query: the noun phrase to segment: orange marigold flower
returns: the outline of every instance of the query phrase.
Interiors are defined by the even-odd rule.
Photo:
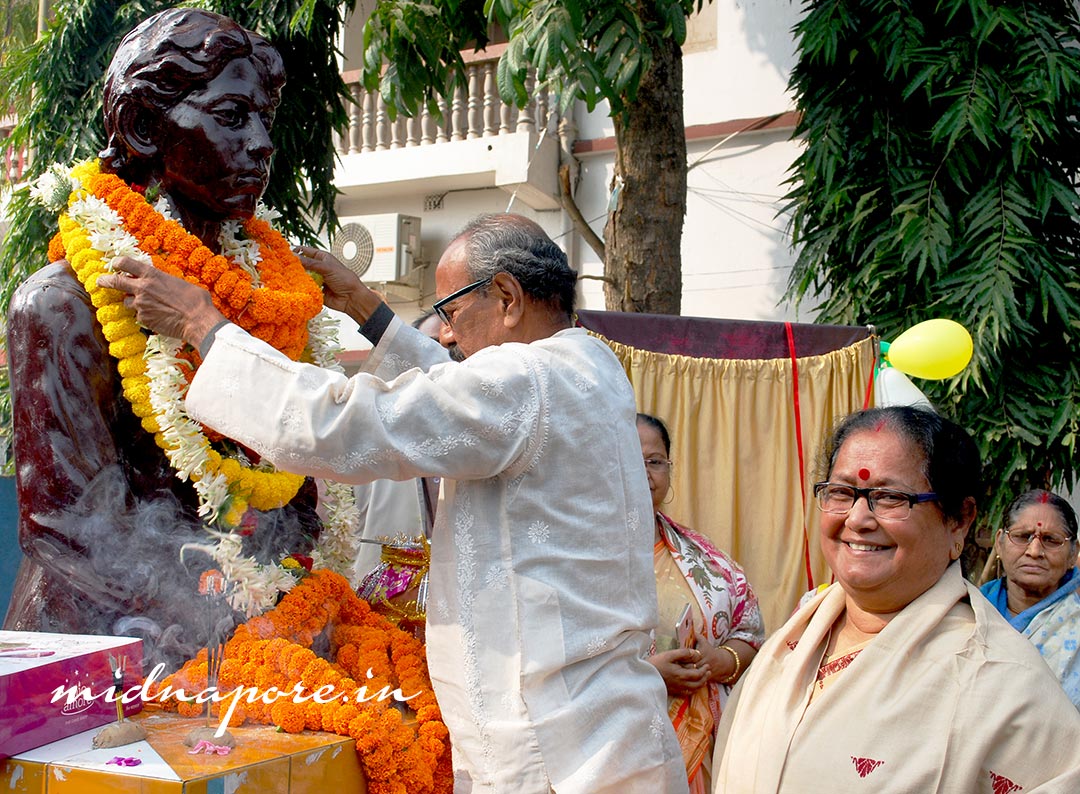
[[[330,670],[330,664],[325,659],[319,658],[315,658],[308,663],[301,673],[300,678],[304,681],[314,684],[320,681],[325,673]]]
[[[242,665],[238,660],[227,658],[222,661],[219,673],[219,690],[226,691],[233,689],[241,680]]]
[[[193,701],[178,701],[177,710],[180,715],[184,717],[197,717],[203,715],[205,707],[203,704],[199,704]]]
[[[286,672],[290,680],[298,680],[302,678],[304,670],[316,659],[315,654],[310,649],[301,647],[290,656]]]
[[[303,705],[294,703],[285,699],[276,701],[271,708],[271,717],[274,723],[289,733],[298,733],[304,730],[306,723],[306,710]]]
[[[350,703],[341,706],[335,713],[333,717],[333,730],[340,735],[347,735],[348,727],[352,720],[359,716],[360,710],[355,706]]]
[[[339,710],[346,705],[336,700],[324,704],[322,710],[322,730],[329,732],[335,732],[334,727],[336,715]]]
[[[66,250],[63,242],[62,233],[58,231],[50,240],[48,246],[48,261],[55,262],[65,258],[66,254]]]
[[[448,738],[449,734],[448,730],[443,722],[435,721],[429,721],[419,726],[418,733],[422,736],[429,737],[436,740],[443,741]]]
[[[355,676],[357,667],[359,663],[359,650],[355,644],[350,643],[339,647],[337,654],[337,661],[350,675]]]
[[[268,641],[263,649],[262,655],[262,659],[265,664],[276,664],[278,659],[288,650],[290,650],[294,647],[290,641],[279,635]]]
[[[352,661],[358,666],[368,663],[378,668],[374,678],[367,678],[366,667],[359,677],[372,695],[386,680],[399,680],[403,688],[416,686],[421,692],[410,704],[416,710],[416,722],[403,722],[400,712],[385,701],[317,703],[314,699],[299,704],[282,697],[270,707],[257,700],[237,711],[253,721],[272,722],[287,730],[320,729],[354,737],[373,794],[403,791],[413,794],[452,794],[452,771],[447,730],[440,717],[423,663],[423,647],[382,618],[353,603],[355,596],[342,576],[317,570],[289,593],[272,611],[239,627],[226,647],[226,661],[222,670],[222,680],[235,675],[247,686],[255,685],[264,692],[270,685],[287,694],[300,681],[310,695],[323,684],[333,684],[335,693],[354,697],[360,684],[349,676],[345,662]],[[321,625],[333,615],[335,622],[330,632],[336,652],[334,662],[316,657],[313,652],[290,641],[298,625]],[[184,666],[177,677],[196,678],[205,674],[205,652]],[[356,637],[367,654],[355,643],[340,644],[341,637]],[[364,628],[345,620],[347,615],[365,623]],[[202,711],[185,704],[184,709],[201,715]],[[272,638],[254,641],[255,636]]]
[[[423,724],[432,721],[436,721],[441,719],[441,712],[437,705],[429,705],[423,707],[416,711],[417,720],[423,728]]]
[[[304,710],[306,728],[312,730],[322,730],[322,716],[325,705],[312,700],[302,705]]]

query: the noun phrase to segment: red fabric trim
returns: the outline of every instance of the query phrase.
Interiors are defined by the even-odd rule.
[[[805,460],[802,439],[801,414],[799,391],[799,375],[793,330],[791,322],[784,322],[792,369],[793,395],[793,406],[799,465],[800,484],[802,496],[802,502],[804,514],[802,523],[804,560],[808,591],[814,589],[813,578],[810,556],[809,541],[805,513],[806,505]]]
[[[863,410],[869,409],[872,394],[876,377],[876,372],[879,359],[879,349],[876,342],[873,347],[874,354],[872,364],[871,371],[864,397]]]

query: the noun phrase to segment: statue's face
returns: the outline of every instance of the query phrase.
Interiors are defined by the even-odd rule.
[[[273,146],[269,137],[274,108],[257,70],[249,59],[236,59],[202,89],[191,93],[164,115],[160,142],[162,187],[186,213],[214,220],[244,219],[253,215],[258,200],[267,186]]]

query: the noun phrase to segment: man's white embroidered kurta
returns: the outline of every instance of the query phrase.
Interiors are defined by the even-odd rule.
[[[457,792],[624,794],[662,794],[687,791],[681,754],[667,716],[664,683],[645,658],[656,615],[650,502],[635,425],[635,400],[620,364],[607,347],[578,328],[529,344],[507,344],[482,350],[463,363],[451,363],[438,345],[394,318],[371,355],[365,372],[351,378],[291,361],[234,326],[221,328],[191,387],[186,406],[193,417],[250,446],[277,466],[301,473],[359,483],[381,478],[445,477],[433,540],[427,631],[429,665],[441,709],[452,734]]]

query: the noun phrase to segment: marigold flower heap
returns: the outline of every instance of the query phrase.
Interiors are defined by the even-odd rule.
[[[251,466],[236,458],[222,455],[182,411],[182,395],[198,361],[197,353],[178,359],[179,349],[165,350],[148,341],[120,292],[97,287],[97,276],[110,271],[112,257],[126,255],[150,261],[156,268],[199,285],[211,293],[215,306],[232,321],[297,361],[308,345],[308,322],[322,310],[322,293],[291,250],[286,240],[263,220],[254,217],[242,224],[246,239],[222,247],[248,252],[248,263],[213,252],[178,223],[163,216],[142,195],[113,174],[102,173],[97,160],[72,168],[68,211],[59,217],[60,233],[49,246],[50,260],[67,258],[88,293],[121,376],[124,395],[147,431],[153,433],[181,477],[195,482],[200,498],[200,512],[227,527],[236,526],[248,506],[264,511],[281,507],[295,497],[304,477]],[[156,353],[161,362],[159,370],[149,371],[148,362]]]
[[[300,683],[308,695],[328,686],[349,698],[297,701],[287,696],[267,704],[254,698],[243,699],[230,720],[236,726],[246,719],[278,725],[284,731],[322,730],[354,738],[371,794],[449,794],[453,785],[448,733],[431,688],[423,644],[370,609],[341,575],[319,568],[290,591],[274,609],[239,626],[226,646],[219,677],[219,690],[228,693],[238,686],[289,693]],[[161,683],[160,687],[181,688],[190,696],[207,687],[206,649]],[[400,690],[415,714],[415,725],[403,721],[401,713],[386,700],[361,701],[354,695],[361,686],[370,698],[384,688]],[[189,716],[201,716],[203,706],[169,696],[162,705]],[[317,656],[309,647],[329,624],[332,662]],[[213,706],[215,713],[228,706],[228,700]]]

